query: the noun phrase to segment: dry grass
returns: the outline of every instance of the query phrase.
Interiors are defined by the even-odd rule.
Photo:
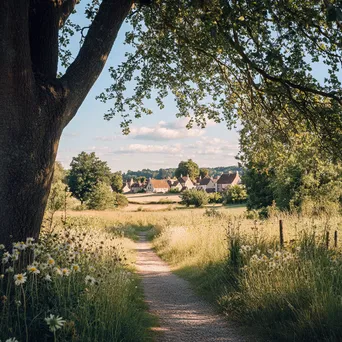
[[[142,204],[150,202],[157,202],[161,200],[169,200],[175,202],[180,202],[181,200],[180,196],[177,194],[172,194],[168,193],[164,194],[154,193],[139,193],[135,194],[125,194],[125,195],[129,201],[132,201],[142,203]]]

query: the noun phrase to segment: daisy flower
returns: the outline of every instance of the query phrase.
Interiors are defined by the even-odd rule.
[[[26,267],[28,268],[26,269],[30,272],[29,273],[35,274],[36,275],[40,273],[39,269],[35,266],[34,265],[30,265]]]
[[[95,278],[92,277],[88,275],[85,277],[85,283],[88,285],[95,285],[96,281]]]
[[[71,267],[72,271],[76,273],[76,272],[80,272],[81,270],[79,265],[75,264],[74,263]]]
[[[51,257],[49,257],[47,261],[47,264],[50,266],[54,266],[55,264],[55,260]]]
[[[70,275],[70,270],[67,268],[63,268],[61,269],[62,275],[62,276],[67,277]]]
[[[50,316],[45,318],[45,320],[47,324],[49,327],[50,331],[54,332],[59,329],[62,328],[65,322],[62,317],[57,316],[50,314]]]
[[[19,286],[25,283],[27,279],[26,274],[27,273],[22,273],[14,275],[15,285]]]

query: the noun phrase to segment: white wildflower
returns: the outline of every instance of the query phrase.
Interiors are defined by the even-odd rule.
[[[79,265],[77,264],[72,264],[71,268],[74,273],[81,272],[81,269]]]
[[[96,281],[95,278],[92,277],[88,275],[85,277],[85,283],[88,285],[95,285]]]
[[[40,271],[35,265],[31,264],[33,265],[29,265],[28,264],[27,269],[29,272],[29,273],[37,275],[40,274]]]
[[[22,273],[14,275],[15,285],[19,286],[25,283],[27,279],[26,274],[27,273]]]
[[[62,328],[65,322],[62,317],[57,316],[50,314],[50,316],[44,319],[49,327],[50,331],[54,332],[59,329]]]
[[[51,267],[55,265],[55,260],[51,257],[49,257],[47,261],[47,264]]]
[[[70,270],[67,268],[62,268],[61,270],[63,278],[64,277],[68,277],[70,274]]]

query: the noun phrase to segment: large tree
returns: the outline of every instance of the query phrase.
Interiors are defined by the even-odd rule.
[[[177,178],[183,176],[185,177],[188,176],[193,180],[195,180],[198,176],[199,178],[200,172],[199,167],[197,163],[196,163],[191,159],[190,159],[186,161],[181,161],[178,166],[178,167],[175,172],[175,175]]]
[[[254,115],[254,109],[261,106],[265,109],[264,114],[277,120],[286,116],[290,122],[303,122],[308,129],[321,135],[326,146],[338,152],[341,144],[341,86],[338,73],[341,61],[341,11],[336,2],[312,0],[255,1],[243,0],[140,0],[129,16],[133,29],[126,36],[127,40],[135,49],[118,69],[109,69],[115,83],[99,96],[103,101],[114,100],[114,105],[107,118],[119,112],[123,117],[122,128],[126,131],[131,120],[130,113],[137,117],[150,112],[143,100],[157,94],[157,103],[163,108],[163,100],[170,90],[175,96],[180,115],[190,117],[189,127],[194,122],[203,126],[207,118],[219,121],[223,118],[232,126],[239,115]],[[70,20],[78,0],[2,0],[0,8],[0,198],[1,242],[7,244],[26,237],[38,235],[53,175],[53,167],[62,131],[74,116],[104,67],[120,27],[132,8],[133,0],[89,0],[85,13],[90,25],[82,27]],[[75,58],[71,58],[67,47],[70,37],[77,30],[81,36],[81,46]],[[326,77],[322,80],[315,78],[310,69],[316,61],[326,66]],[[62,75],[57,74],[58,56],[66,69]],[[127,96],[126,87],[134,88],[134,92]]]

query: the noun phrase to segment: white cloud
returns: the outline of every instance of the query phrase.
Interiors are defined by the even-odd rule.
[[[93,139],[95,140],[100,141],[115,141],[121,138],[123,138],[123,136],[115,135],[113,136],[97,136]]]
[[[154,145],[134,144],[130,144],[130,145],[122,147],[118,150],[114,152],[121,153],[154,153],[173,154],[181,152],[181,146],[180,144],[170,145],[171,146],[163,145]]]
[[[160,121],[156,126],[152,127],[135,127],[131,128],[131,132],[129,136],[135,139],[148,140],[172,140],[188,138],[197,137],[203,136],[205,132],[204,130],[196,127],[191,129],[187,129],[186,126],[187,120],[180,119],[176,121],[170,122]]]

